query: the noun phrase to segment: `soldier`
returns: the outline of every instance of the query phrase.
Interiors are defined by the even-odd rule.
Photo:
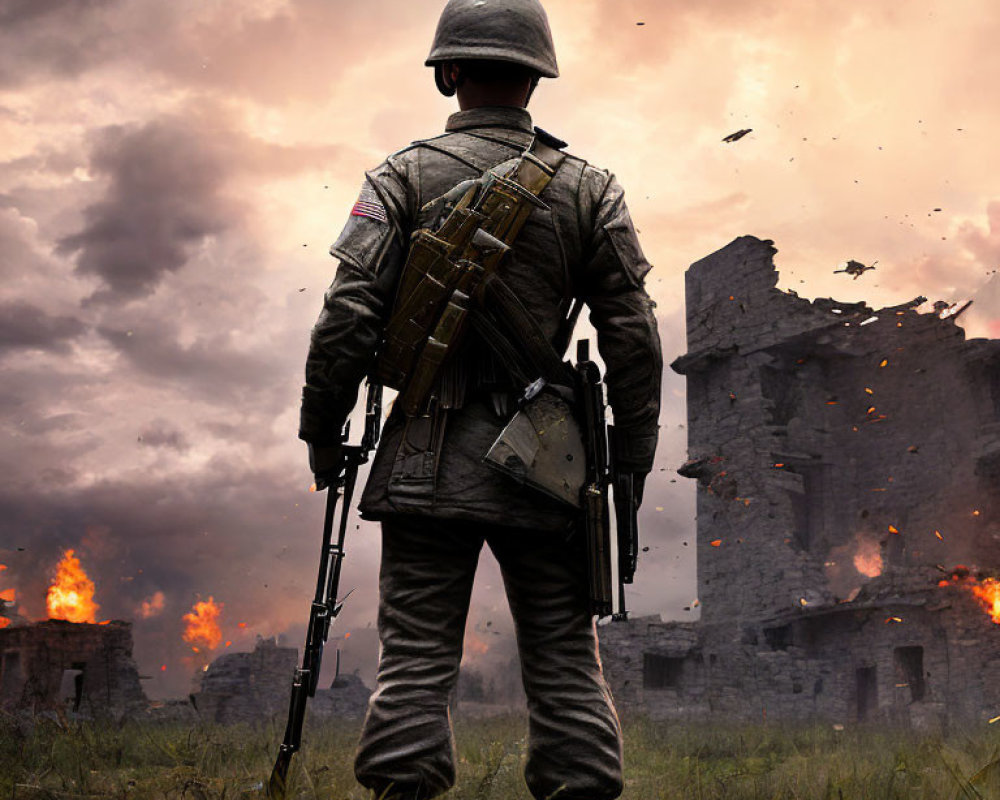
[[[418,414],[407,414],[397,400],[387,422],[360,505],[364,518],[381,521],[382,547],[378,625],[381,645],[378,675],[356,757],[356,778],[376,796],[412,800],[436,797],[454,784],[455,771],[448,702],[457,678],[473,578],[482,545],[487,543],[500,565],[515,625],[529,712],[527,784],[534,798],[591,799],[617,798],[622,788],[620,724],[598,658],[595,624],[588,610],[586,576],[578,510],[525,486],[484,464],[484,455],[509,421],[525,388],[480,330],[469,334],[434,386],[431,402]],[[538,0],[450,0],[442,13],[429,59],[440,92],[457,96],[460,110],[449,118],[443,135],[413,143],[368,173],[346,227],[330,251],[340,262],[310,342],[299,436],[309,444],[310,464],[320,489],[336,481],[342,467],[338,438],[363,378],[372,372],[414,231],[435,227],[454,205],[455,187],[522,155],[537,138],[555,156],[555,173],[498,271],[561,359],[576,320],[574,300],[587,304],[605,364],[609,402],[615,416],[618,466],[634,474],[638,502],[655,450],[662,364],[653,306],[643,286],[648,269],[618,183],[610,174],[560,150],[566,144],[533,127],[526,107],[540,77],[556,78],[558,71],[547,17]]]

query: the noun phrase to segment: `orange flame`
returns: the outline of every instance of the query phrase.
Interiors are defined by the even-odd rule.
[[[986,578],[980,584],[971,586],[972,592],[979,601],[990,616],[994,623],[1000,624],[1000,581],[993,578]]]
[[[857,572],[869,578],[877,577],[882,574],[883,560],[879,547],[876,542],[868,540],[860,540],[857,551],[853,557],[853,564]]]
[[[15,603],[15,590],[11,589],[0,591],[0,600],[4,601],[11,604]],[[10,619],[6,617],[0,617],[0,630],[8,627],[11,623]],[[0,564],[0,572],[6,571],[7,567],[6,565]]]
[[[94,602],[95,586],[81,566],[79,559],[75,557],[74,550],[68,549],[57,566],[55,578],[48,590],[46,601],[49,618],[81,623],[95,623],[99,605]]]
[[[157,591],[152,595],[141,602],[140,606],[137,610],[138,615],[145,620],[155,616],[162,612],[165,606],[165,594],[161,591]]]
[[[222,608],[222,604],[216,604],[212,595],[206,601],[199,601],[195,603],[191,612],[182,616],[186,624],[186,629],[182,635],[184,640],[190,644],[195,652],[200,652],[198,645],[206,649],[212,650],[218,647],[222,640],[222,634],[218,621]]]

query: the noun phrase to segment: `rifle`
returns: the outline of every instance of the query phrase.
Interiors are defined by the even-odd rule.
[[[344,474],[327,492],[319,570],[315,597],[311,605],[307,632],[301,666],[296,668],[293,676],[287,725],[268,784],[267,796],[283,800],[286,796],[288,772],[292,757],[300,748],[307,700],[315,695],[319,679],[323,648],[327,640],[332,622],[339,614],[346,599],[337,600],[346,531],[359,466],[367,461],[370,452],[376,445],[380,431],[382,386],[368,382],[364,433],[360,445],[348,445],[349,423],[345,426],[342,438],[343,443]],[[341,496],[343,497],[336,544],[331,544],[335,511]]]
[[[608,497],[609,470],[604,393],[599,367],[590,359],[589,340],[580,340],[578,344],[576,369],[586,457],[586,478],[582,492],[585,526],[585,542],[587,554],[591,614],[602,618],[612,613],[612,590],[610,525]]]
[[[612,618],[620,621],[627,620],[624,586],[632,583],[637,566],[638,552],[638,524],[634,473],[624,472],[619,469],[613,454],[619,451],[615,443],[616,431],[614,426],[609,425],[607,429],[611,456],[610,474],[613,493],[616,523],[616,537],[618,548],[618,580],[619,598],[618,609]]]
[[[612,615],[614,620],[627,620],[624,586],[633,582],[638,556],[638,529],[633,474],[619,470],[612,455],[615,451],[615,426],[606,424],[604,389],[599,368],[590,358],[589,340],[579,340],[576,364],[586,456],[586,479],[582,492],[585,521],[591,612],[600,617]],[[618,596],[616,609],[612,599],[612,563],[609,500],[609,485],[613,490],[616,528]]]

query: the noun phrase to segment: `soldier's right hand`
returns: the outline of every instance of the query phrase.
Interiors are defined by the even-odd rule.
[[[338,486],[342,481],[346,465],[343,450],[340,444],[328,445],[316,445],[309,443],[308,448],[310,469],[313,473],[317,491],[322,491],[332,486]]]

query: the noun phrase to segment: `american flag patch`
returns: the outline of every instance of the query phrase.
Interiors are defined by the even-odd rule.
[[[351,215],[371,218],[379,221],[383,223],[388,223],[388,218],[385,208],[375,192],[367,181],[366,181],[361,190],[359,197],[351,211]]]

